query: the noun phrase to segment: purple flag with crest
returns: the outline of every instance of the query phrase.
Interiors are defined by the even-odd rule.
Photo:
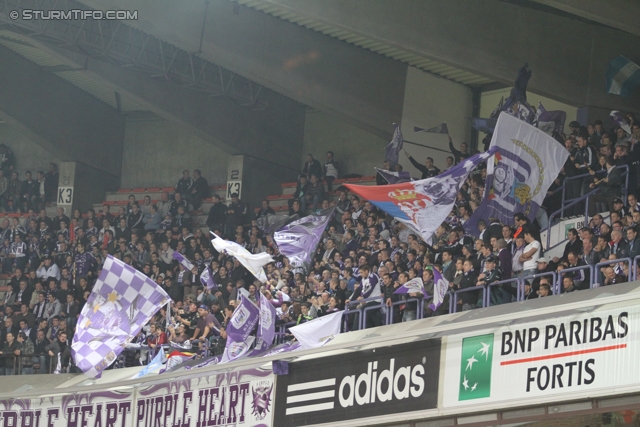
[[[429,308],[434,311],[443,303],[445,295],[448,291],[449,287],[449,283],[436,268],[431,269],[433,273],[434,289],[434,293],[432,301],[429,305]]]
[[[226,330],[227,336],[236,342],[245,342],[252,331],[258,322],[259,318],[259,308],[251,301],[242,295],[240,298],[240,303],[233,313]]]
[[[105,369],[112,364],[130,341],[139,333],[142,328],[161,307],[169,302],[170,298],[164,290],[152,280],[132,267],[109,255],[105,261],[100,275],[79,317],[71,349],[76,366],[89,376],[96,377]]]
[[[255,348],[251,355],[252,356],[257,355],[266,351],[270,348],[273,343],[275,336],[275,330],[276,312],[275,308],[263,294],[260,294],[260,314],[257,333],[257,339]]]
[[[280,252],[288,258],[292,266],[299,268],[303,268],[307,271],[311,263],[312,256],[313,256],[324,231],[334,214],[335,207],[323,211],[316,215],[310,215],[290,223],[274,233],[274,239],[278,246]]]
[[[551,135],[555,132],[556,133],[561,133],[564,131],[564,127],[566,119],[566,112],[559,110],[551,111],[547,111],[544,107],[541,102],[539,102],[536,127]]]
[[[482,218],[488,225],[491,218],[495,218],[500,222],[507,225],[513,224],[513,216],[517,213],[523,213],[532,221],[545,198],[547,190],[556,178],[569,155],[568,151],[552,137],[533,126],[505,113],[501,113],[491,143],[490,150],[498,150],[487,163],[487,176],[484,196],[480,205],[464,225],[465,230],[471,235],[478,235],[477,223]]]
[[[172,257],[180,263],[186,270],[190,271],[194,267],[193,264],[180,253],[178,251],[174,251],[172,255]]]
[[[386,160],[390,162],[391,167],[395,167],[398,162],[399,157],[399,153],[403,147],[403,136],[399,125],[394,123],[395,128],[392,140],[388,144],[385,149],[386,155]]]
[[[206,267],[202,273],[200,277],[200,280],[203,285],[204,286],[208,289],[216,289],[219,287],[218,286],[214,281],[209,267]]]
[[[426,293],[422,279],[418,277],[415,277],[399,287],[394,293],[395,294],[421,293],[423,296],[427,294]]]

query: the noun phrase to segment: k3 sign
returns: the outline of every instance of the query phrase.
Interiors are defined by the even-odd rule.
[[[436,339],[313,359],[289,364],[289,375],[277,376],[274,425],[286,427],[328,423],[335,425],[336,420],[345,420],[367,418],[398,413],[435,409],[437,405],[441,341]]]

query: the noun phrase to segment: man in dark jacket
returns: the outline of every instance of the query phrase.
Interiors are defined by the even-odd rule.
[[[209,191],[209,186],[207,180],[201,176],[201,172],[199,169],[195,169],[193,172],[194,179],[192,184],[188,191],[188,193],[185,197],[190,204],[192,205],[194,210],[197,210],[201,205],[202,201],[208,197]]]
[[[225,218],[227,207],[221,201],[220,197],[217,195],[213,195],[213,204],[210,209],[207,217],[206,224],[209,227],[210,231],[214,231],[215,229],[224,230]]]
[[[322,168],[320,163],[318,160],[314,159],[312,154],[307,154],[307,160],[302,169],[302,174],[309,176],[313,174],[318,177],[322,176]]]
[[[62,331],[58,333],[58,338],[45,348],[49,356],[53,358],[54,373],[66,372],[68,368],[71,354],[70,350],[70,346],[67,340],[67,333]],[[60,364],[59,369],[58,368],[58,363]]]
[[[465,260],[463,266],[463,278],[461,279],[459,289],[465,289],[475,287],[478,281],[478,274],[474,268],[473,263],[469,260]],[[467,311],[477,308],[477,303],[481,296],[480,292],[466,292],[461,294],[462,311]],[[478,291],[482,289],[478,287]]]
[[[596,212],[613,211],[613,201],[621,196],[622,177],[620,170],[615,167],[615,161],[612,157],[608,157],[606,161],[607,172],[607,176],[604,178],[597,184],[593,183],[589,185],[591,189],[598,187],[600,188],[600,192],[590,197],[589,210],[590,215],[594,215]]]

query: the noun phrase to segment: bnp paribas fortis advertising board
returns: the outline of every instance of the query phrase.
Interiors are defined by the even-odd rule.
[[[447,338],[446,360],[443,401],[443,408],[451,408],[469,406],[477,407],[481,404],[508,404],[513,401],[513,407],[529,403],[534,399],[539,402],[611,395],[612,390],[636,386],[640,389],[640,307],[630,306],[533,321],[527,323],[494,328],[468,334],[454,335]]]

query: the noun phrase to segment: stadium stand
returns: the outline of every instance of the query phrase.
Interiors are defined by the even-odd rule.
[[[282,193],[269,196],[251,211],[243,199],[222,200],[226,186],[215,185],[197,189],[196,181],[184,177],[173,187],[124,188],[105,195],[104,202],[85,212],[65,212],[55,206],[50,192],[58,186],[45,182],[55,180],[55,164],[47,174],[37,172],[38,180],[19,181],[11,166],[0,180],[5,213],[0,214],[2,270],[0,296],[4,324],[0,334],[3,345],[3,373],[61,372],[55,366],[56,354],[62,354],[62,370],[74,370],[67,343],[73,336],[76,319],[108,254],[133,266],[162,286],[173,300],[170,314],[162,310],[133,342],[138,346],[126,351],[113,367],[146,364],[160,348],[189,341],[189,351],[203,355],[220,354],[224,348],[225,334],[197,323],[203,316],[224,327],[229,320],[242,287],[254,302],[262,292],[278,310],[277,343],[292,339],[287,328],[342,309],[344,332],[535,298],[543,298],[638,279],[640,204],[636,197],[640,126],[631,121],[632,134],[604,131],[597,122],[587,128],[577,127],[571,135],[555,135],[570,152],[570,158],[545,201],[546,214],[532,223],[522,214],[515,215],[513,226],[493,222],[481,225],[474,235],[461,227],[483,199],[486,164],[473,171],[457,197],[459,201],[429,243],[367,202],[349,194],[344,184],[380,185],[380,176],[348,177],[327,179],[331,159],[320,172],[325,181],[314,194],[304,172],[317,167],[306,162],[298,181],[282,183]],[[270,215],[310,214],[330,206],[339,207],[326,230],[307,276],[294,269],[280,253],[272,237],[260,228],[258,218]],[[266,266],[267,282],[261,283],[228,254],[215,252],[207,231],[211,230],[241,245],[254,255],[266,251],[277,261]],[[586,212],[589,218],[582,229],[570,229],[563,251],[551,247],[540,236],[561,218]],[[442,305],[432,310],[434,269],[449,282],[449,290]],[[396,288],[416,277],[423,278],[426,294],[395,295]],[[218,287],[208,291],[199,281],[203,271],[210,270]],[[195,266],[187,271],[171,255],[177,250]],[[18,347],[34,356],[6,356]],[[362,294],[364,280],[372,292]],[[305,209],[295,209],[301,201]]]

